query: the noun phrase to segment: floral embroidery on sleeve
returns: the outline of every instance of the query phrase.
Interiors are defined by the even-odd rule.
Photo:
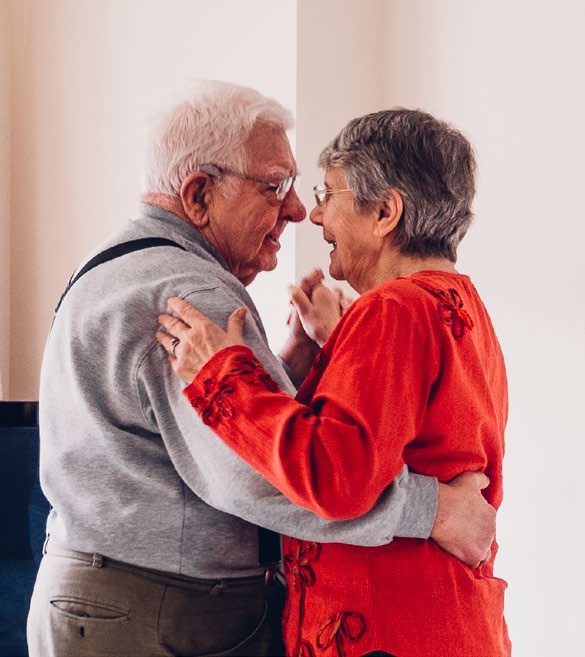
[[[428,286],[419,282],[414,283],[427,291],[439,300],[438,306],[439,315],[442,321],[451,327],[451,332],[454,338],[458,340],[462,338],[466,328],[470,330],[474,327],[473,321],[468,313],[464,308],[463,302],[457,290],[451,288],[446,291]]]
[[[227,397],[235,391],[233,380],[237,377],[247,383],[254,385],[262,385],[273,393],[280,390],[277,384],[256,360],[237,355],[234,359],[235,366],[219,381],[209,378],[203,381],[204,393],[193,398],[190,405],[200,414],[204,423],[209,426],[213,426],[222,420],[232,418],[234,414],[233,407]]]
[[[258,361],[246,358],[241,356],[234,359],[238,367],[231,369],[226,377],[235,376],[241,376],[246,382],[254,384],[263,384],[270,392],[277,392],[281,389],[263,368]]]
[[[217,382],[210,378],[203,381],[204,394],[196,397],[192,401],[192,405],[201,416],[204,423],[209,426],[213,426],[219,422],[222,418],[229,418],[233,417],[233,408],[226,398],[229,394],[233,393],[233,387],[226,383],[225,380]]]

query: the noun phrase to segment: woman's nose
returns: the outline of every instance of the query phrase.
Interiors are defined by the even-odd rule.
[[[315,205],[315,207],[311,210],[310,215],[310,221],[315,224],[318,225],[322,225],[322,209],[319,205]]]

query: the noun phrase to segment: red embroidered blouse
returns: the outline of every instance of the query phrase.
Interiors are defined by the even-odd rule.
[[[369,510],[406,463],[414,471],[447,481],[466,470],[483,470],[492,482],[483,494],[497,508],[502,501],[502,462],[507,411],[507,386],[503,357],[488,314],[468,276],[428,271],[386,282],[362,296],[350,307],[324,346],[294,400],[279,391],[247,347],[232,347],[215,354],[184,393],[222,440],[294,502],[328,519],[356,518]],[[289,538],[284,541],[284,567],[290,589],[284,622],[287,650],[290,655],[357,656],[372,650],[385,650],[397,657],[509,657],[510,645],[503,613],[505,582],[492,576],[496,545],[489,563],[473,571],[429,540],[397,539],[385,547],[365,548],[340,544],[316,544]]]

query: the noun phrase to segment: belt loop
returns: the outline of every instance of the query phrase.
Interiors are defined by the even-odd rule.
[[[268,586],[270,585],[275,577],[276,566],[275,565],[271,565],[266,568],[265,573],[265,585]]]
[[[92,567],[98,568],[102,568],[103,566],[103,556],[97,553],[93,553]]]
[[[211,590],[210,589],[209,595],[213,596],[217,596],[222,594],[224,589],[226,588],[225,584],[220,580],[217,584],[215,584]]]

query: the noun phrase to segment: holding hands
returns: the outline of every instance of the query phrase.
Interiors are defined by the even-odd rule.
[[[297,286],[289,285],[289,293],[291,304],[291,312],[287,323],[290,329],[289,337],[279,354],[281,358],[297,375],[302,380],[306,375],[320,347],[324,344],[343,313],[353,301],[345,297],[340,289],[333,290],[323,285],[324,275],[321,269],[317,268],[302,279]]]
[[[307,336],[321,347],[327,340],[342,315],[352,302],[343,292],[340,288],[330,289],[323,284],[324,276],[322,270],[317,268],[301,280],[298,286],[289,285],[288,291],[294,308],[293,315],[296,314]]]

